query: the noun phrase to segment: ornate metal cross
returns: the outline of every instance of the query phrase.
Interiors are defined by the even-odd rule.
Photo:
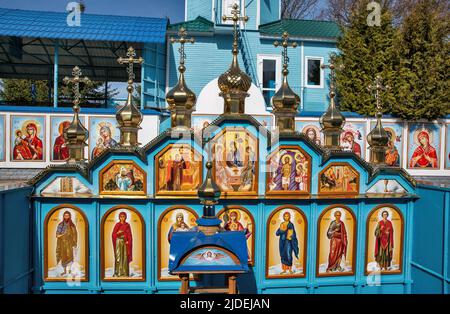
[[[381,97],[380,92],[382,91],[386,91],[390,89],[390,86],[386,85],[385,87],[382,83],[382,77],[379,75],[377,75],[375,80],[374,83],[369,85],[368,88],[369,91],[374,91],[375,89],[375,95],[377,111],[380,112],[381,112]]]
[[[134,64],[141,64],[145,61],[142,57],[136,58],[136,53],[135,49],[131,46],[130,46],[127,51],[126,57],[119,57],[116,61],[120,64],[127,64],[128,81],[129,87],[133,84],[135,76],[133,66],[134,68]]]
[[[289,61],[288,52],[288,47],[296,48],[297,46],[297,42],[293,42],[289,43],[289,35],[286,31],[282,35],[282,42],[279,42],[278,40],[273,43],[275,47],[277,47],[281,46],[283,49],[282,53],[283,61],[283,71],[284,73],[287,69]]]
[[[79,88],[79,83],[81,82],[87,84],[91,82],[89,78],[87,77],[81,78],[82,74],[82,73],[81,69],[77,66],[75,66],[72,71],[72,74],[73,78],[66,77],[62,80],[66,85],[73,84],[72,89],[74,96],[73,105],[74,103],[73,109],[75,110],[79,110],[79,105],[81,96]]]
[[[329,68],[330,70],[330,97],[332,93],[334,98],[336,86],[336,76],[335,71],[336,67],[333,62],[332,64],[330,61],[330,64],[322,64],[321,67],[323,69]]]
[[[180,54],[180,66],[184,66],[185,61],[186,57],[185,50],[185,44],[188,43],[194,44],[195,40],[193,37],[189,38],[186,38],[187,34],[186,28],[182,27],[181,27],[178,32],[178,38],[171,37],[169,41],[173,44],[176,43],[180,43],[180,47],[178,50]]]
[[[229,20],[233,22],[233,38],[234,36],[233,43],[233,54],[237,54],[238,50],[238,36],[239,38],[238,29],[238,23],[241,21],[246,22],[250,19],[249,18],[248,16],[243,16],[239,15],[241,14],[239,7],[235,2],[232,7],[231,14],[233,15],[229,16],[223,15],[222,19],[224,22],[229,21]]]

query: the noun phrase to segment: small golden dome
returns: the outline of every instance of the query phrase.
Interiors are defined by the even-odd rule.
[[[179,79],[177,85],[170,90],[166,95],[166,100],[169,106],[169,110],[172,111],[177,109],[186,110],[195,110],[196,99],[196,95],[187,87],[185,80],[184,73],[186,69],[184,65],[179,65],[179,73],[180,71]]]
[[[337,108],[334,101],[334,94],[330,101],[330,104],[326,112],[321,116],[320,121],[320,122],[322,129],[333,129],[342,128],[345,122],[345,118]]]
[[[370,146],[374,146],[387,147],[389,140],[389,136],[385,129],[383,127],[381,121],[382,114],[379,111],[377,114],[377,122],[375,126],[370,132],[367,136],[367,141]]]
[[[88,130],[84,127],[79,118],[79,114],[80,108],[77,104],[73,106],[74,115],[73,120],[69,126],[65,130],[63,134],[64,138],[69,145],[81,145],[85,144],[85,143],[88,138],[89,134]]]
[[[230,68],[226,72],[219,76],[218,80],[218,84],[219,88],[223,94],[234,93],[246,93],[250,89],[252,82],[251,77],[241,70],[238,63],[237,53],[237,49],[233,49],[233,57],[232,62]]]
[[[291,111],[296,113],[300,102],[300,97],[289,87],[287,76],[289,72],[286,68],[283,71],[283,81],[281,86],[272,98],[272,103],[274,111]]]
[[[121,127],[131,127],[138,128],[141,123],[143,119],[143,116],[141,112],[133,103],[132,94],[134,89],[131,81],[131,85],[130,82],[127,88],[128,92],[128,95],[126,103],[116,114],[116,119],[118,123]]]

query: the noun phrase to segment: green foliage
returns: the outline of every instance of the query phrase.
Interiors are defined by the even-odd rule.
[[[367,88],[374,80],[377,75],[382,75],[384,85],[389,85],[390,89],[382,94],[383,111],[408,120],[426,119],[430,120],[450,114],[450,89],[448,76],[450,64],[448,10],[441,8],[442,1],[426,0],[419,0],[407,14],[398,28],[393,27],[392,15],[387,5],[382,8],[381,26],[368,26],[366,21],[368,13],[366,6],[369,1],[361,0],[351,13],[349,26],[343,29],[343,35],[338,41],[337,45],[341,52],[334,60],[337,65],[343,65],[343,68],[337,68],[336,75],[341,110],[356,112],[365,115],[373,116],[376,111],[376,103],[372,93]]]
[[[16,102],[30,102],[33,100],[32,93],[32,84],[36,85],[35,86],[35,101],[38,102],[48,101],[48,95],[49,91],[48,86],[48,82],[41,80],[19,79],[2,79],[1,82],[0,98],[5,101]]]
[[[368,88],[374,81],[377,75],[381,75],[383,79],[383,84],[392,86],[397,75],[395,69],[395,59],[394,40],[395,30],[392,25],[392,18],[390,12],[386,7],[382,8],[381,21],[381,26],[368,26],[367,21],[368,12],[365,7],[369,1],[362,1],[355,7],[350,16],[350,26],[343,30],[343,35],[338,41],[337,46],[342,52],[334,58],[334,62],[338,65],[336,72],[336,77],[341,110],[356,112],[365,115],[373,116],[376,112],[376,105],[373,93]],[[383,110],[390,113],[395,104],[395,97],[392,89],[382,93]]]
[[[422,118],[430,120],[450,114],[450,82],[448,74],[450,69],[450,44],[448,40],[449,32],[449,13],[439,1],[429,0],[419,0],[408,16],[406,16],[399,31],[396,49],[398,58],[398,78],[395,90],[399,106],[393,109],[393,113],[409,120],[416,120]]]

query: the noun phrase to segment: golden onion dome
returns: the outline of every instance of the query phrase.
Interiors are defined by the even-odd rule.
[[[218,81],[218,85],[223,95],[224,94],[239,92],[245,93],[251,88],[252,81],[249,75],[248,75],[240,69],[237,56],[238,53],[237,48],[233,48],[233,58],[230,67],[226,72],[219,76]]]
[[[287,76],[289,72],[286,67],[283,71],[283,81],[281,87],[277,91],[272,98],[272,103],[274,110],[286,111],[290,111],[297,112],[298,107],[300,103],[300,97],[289,87]]]
[[[320,122],[322,129],[335,129],[342,128],[345,122],[345,118],[337,108],[334,99],[335,94],[332,90],[332,92],[330,92],[330,104],[326,112],[321,116],[320,121]]]
[[[387,146],[389,141],[389,136],[385,129],[383,127],[381,121],[382,114],[379,111],[377,114],[377,122],[375,126],[370,132],[367,136],[367,140],[370,146]]]
[[[121,127],[139,127],[143,119],[143,116],[141,112],[133,103],[132,94],[134,89],[132,85],[129,80],[129,84],[127,88],[128,94],[127,100],[125,105],[116,113],[116,119],[118,123]]]
[[[187,87],[185,80],[184,73],[186,69],[184,65],[180,65],[178,69],[180,73],[178,82],[166,95],[166,100],[169,106],[169,110],[173,110],[177,108],[180,109],[191,110],[195,110],[196,99],[196,95]]]
[[[89,134],[88,130],[87,130],[81,122],[79,118],[79,114],[80,108],[77,104],[73,106],[74,115],[73,120],[70,125],[66,128],[63,134],[64,138],[68,144],[81,144],[85,143],[88,138]]]

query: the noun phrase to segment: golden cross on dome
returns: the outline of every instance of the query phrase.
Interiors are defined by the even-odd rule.
[[[180,62],[179,60],[180,65],[179,67],[181,72],[181,69],[184,65],[186,56],[185,51],[185,44],[188,43],[194,44],[195,40],[193,37],[189,38],[185,37],[187,36],[187,32],[185,28],[181,27],[178,32],[178,38],[171,37],[170,40],[172,44],[176,43],[180,43],[180,47],[178,50],[180,54]]]
[[[279,42],[278,40],[273,43],[275,47],[277,47],[281,46],[283,49],[282,53],[283,59],[283,74],[286,75],[288,74],[287,69],[289,60],[288,53],[288,47],[296,48],[297,46],[297,42],[293,42],[289,43],[289,34],[285,31],[282,35],[282,42]]]
[[[231,16],[229,16],[223,15],[222,19],[224,22],[228,21],[232,21],[233,23],[233,33],[234,37],[233,42],[233,54],[237,54],[238,52],[238,36],[239,38],[238,29],[238,23],[241,21],[246,22],[250,19],[249,18],[248,16],[240,16],[241,12],[240,12],[238,4],[234,3],[236,4],[233,4],[231,12]]]
[[[330,97],[334,97],[335,96],[336,82],[335,84],[336,78],[336,76],[335,71],[336,67],[334,63],[330,62],[330,64],[322,64],[321,67],[322,69],[329,68],[330,70]],[[343,67],[344,66],[339,67],[342,69]]]
[[[386,85],[385,87],[382,83],[382,77],[379,75],[377,75],[375,80],[374,83],[369,85],[368,88],[369,91],[374,91],[375,89],[375,95],[377,111],[380,112],[381,112],[381,97],[380,92],[382,91],[386,91],[390,89],[390,86]]]
[[[119,57],[116,61],[120,64],[127,64],[127,72],[129,77],[128,80],[128,84],[131,86],[133,83],[135,76],[133,66],[134,68],[134,64],[141,64],[145,61],[142,57],[136,58],[136,53],[135,49],[131,46],[130,46],[127,51],[126,57]]]
[[[76,111],[80,110],[79,109],[79,105],[81,96],[79,87],[79,83],[81,82],[87,84],[91,82],[89,78],[87,77],[82,78],[82,73],[81,69],[77,66],[75,66],[72,71],[72,74],[73,78],[70,78],[66,76],[63,80],[63,81],[66,85],[71,84],[73,84],[72,90],[74,95],[73,105],[74,103],[73,109]]]

